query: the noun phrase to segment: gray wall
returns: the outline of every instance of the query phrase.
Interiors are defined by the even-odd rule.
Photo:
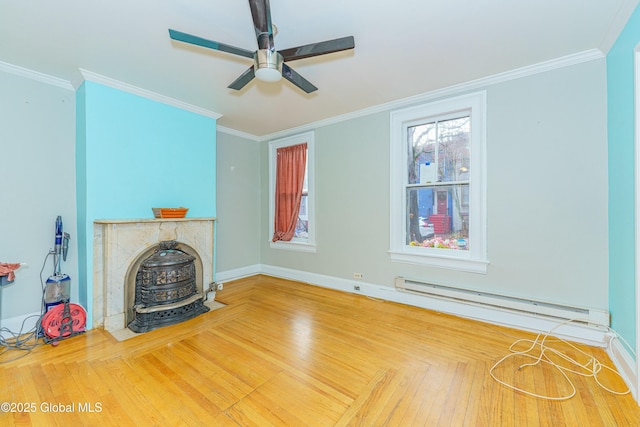
[[[317,253],[303,253],[269,248],[268,238],[262,239],[262,264],[295,269],[342,278],[353,278],[353,272],[364,273],[364,280],[370,283],[389,284],[389,214],[389,113],[379,113],[323,127],[316,130],[315,141],[316,237]],[[263,212],[268,212],[268,171],[264,166],[262,174]],[[267,144],[263,142],[262,157],[263,166],[268,164],[268,153]],[[268,217],[266,213],[262,219],[263,230],[269,230]]]
[[[49,251],[54,245],[56,216],[62,215],[65,230],[71,235],[68,261],[62,264],[61,271],[72,278],[72,299],[77,300],[78,280],[75,184],[75,93],[71,90],[0,71],[0,171],[0,182],[4,190],[0,210],[0,262],[23,262],[29,265],[17,271],[17,278],[13,284],[0,290],[0,320],[40,311],[42,292],[40,280],[40,271]],[[50,256],[42,275],[44,279],[53,274],[53,264]]]
[[[259,244],[261,231],[260,220],[262,213],[260,207],[260,143],[226,133],[217,132],[217,230],[216,234],[217,242],[216,271],[229,271],[250,266],[254,266],[260,263],[260,248]]]
[[[400,275],[497,293],[608,310],[607,279],[607,172],[605,59],[599,59],[485,87],[488,99],[487,123],[488,193],[488,256],[491,263],[486,275],[453,271],[391,262],[389,256],[389,113],[383,112],[318,128],[316,134],[317,253],[300,253],[270,248],[266,238],[261,239],[261,264],[349,279],[359,271],[367,283],[392,287],[394,277]],[[266,194],[268,182],[268,145],[264,142],[261,151],[261,189]],[[268,200],[263,196],[261,209],[263,237],[268,229]]]

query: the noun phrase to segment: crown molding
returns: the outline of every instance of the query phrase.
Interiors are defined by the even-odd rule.
[[[101,84],[155,101],[169,105],[204,116],[218,120],[222,114],[186,103],[179,100],[144,89],[89,71],[84,69],[80,68],[71,81],[65,80],[19,66],[0,61],[0,71],[16,75],[46,84],[58,87],[67,90],[76,91],[82,84],[86,80]]]
[[[62,88],[62,89],[74,91],[73,85],[68,81],[42,73],[4,62],[0,61],[0,71],[16,75],[33,80],[50,85]]]
[[[589,50],[528,66],[506,72],[428,92],[348,113],[281,131],[258,137],[261,141],[276,139],[292,134],[298,133],[377,113],[391,110],[459,94],[465,92],[483,89],[489,86],[570,66],[582,63],[605,58],[604,54],[598,49]]]
[[[599,49],[593,49],[524,67],[487,77],[467,82],[393,101],[323,120],[259,137],[263,141],[280,138],[284,136],[317,128],[377,113],[388,111],[445,97],[455,95],[468,91],[483,89],[489,86],[553,70],[600,59],[605,57]]]
[[[151,91],[98,74],[85,69],[80,68],[79,71],[82,77],[82,81],[89,81],[100,84],[129,93],[145,98],[161,103],[172,106],[204,116],[218,120],[223,115],[201,107],[200,107]],[[77,88],[83,83],[78,80],[74,82],[78,85],[73,85]]]
[[[255,135],[230,128],[218,125],[216,127],[217,132],[221,132],[229,135],[236,136],[250,140],[258,142],[262,141],[263,140],[259,137]]]

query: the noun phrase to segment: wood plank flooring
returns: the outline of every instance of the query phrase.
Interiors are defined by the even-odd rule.
[[[57,347],[42,345],[18,360],[0,364],[0,402],[11,402],[19,412],[0,412],[0,425],[43,426],[99,425],[104,426],[356,426],[640,426],[640,409],[630,394],[615,395],[599,387],[593,378],[568,373],[577,395],[566,401],[551,401],[529,396],[497,383],[489,374],[490,368],[509,351],[509,346],[518,338],[535,338],[531,334],[402,305],[265,276],[255,276],[226,284],[216,297],[227,306],[178,325],[166,327],[119,342],[103,330],[94,330],[61,342]],[[513,357],[494,372],[504,380],[540,394],[560,395],[571,392],[571,386],[553,366],[544,364],[518,369],[523,361]],[[627,388],[617,376],[604,370],[598,379],[609,387],[621,391]],[[613,366],[602,348],[578,347],[607,366]],[[586,358],[570,347],[564,350],[578,360]],[[11,351],[0,356],[0,362],[16,356]]]

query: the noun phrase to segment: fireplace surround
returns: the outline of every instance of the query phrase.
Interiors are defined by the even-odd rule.
[[[135,288],[136,276],[141,265],[148,257],[156,251],[161,241],[176,241],[176,248],[192,257],[195,270],[195,283],[197,292],[211,302],[215,299],[214,272],[214,244],[215,218],[185,218],[177,219],[94,220],[93,275],[93,308],[92,321],[94,327],[101,327],[110,332],[123,331],[133,319],[133,307],[135,303]]]

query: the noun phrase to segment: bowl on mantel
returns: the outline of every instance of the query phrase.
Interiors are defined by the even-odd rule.
[[[152,208],[153,213],[155,218],[183,218],[187,215],[188,208],[180,207],[178,208]]]

